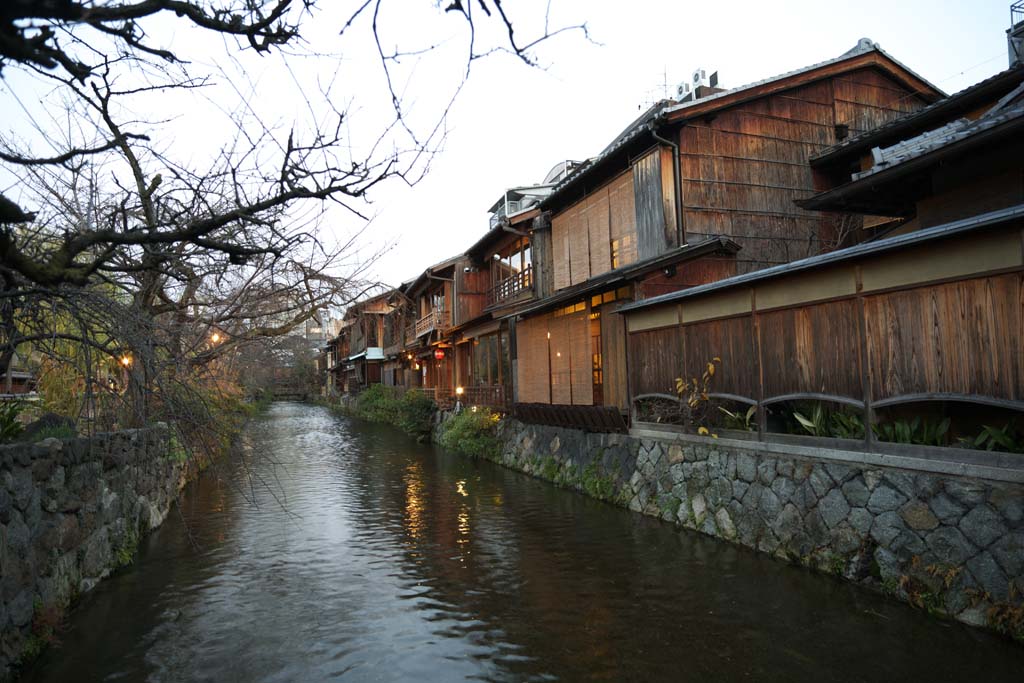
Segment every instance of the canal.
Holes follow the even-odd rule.
[[[72,614],[60,640],[24,677],[31,681],[308,681],[593,680],[752,681],[1023,680],[1024,649],[993,635],[937,619],[857,587],[577,495],[487,462],[473,461],[421,445],[387,427],[355,422],[308,405],[279,403],[253,425],[245,457],[219,479],[208,475],[187,490],[181,505],[143,545],[136,563],[88,594]]]

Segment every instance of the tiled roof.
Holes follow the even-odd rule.
[[[1018,65],[998,73],[961,91],[918,110],[890,121],[877,127],[846,139],[818,153],[809,159],[813,162],[842,153],[846,150],[869,144],[871,140],[881,139],[917,125],[924,125],[929,119],[941,117],[944,112],[962,106],[965,101],[969,101],[1004,82],[1024,78],[1024,65]]]
[[[1010,207],[941,225],[822,254],[686,289],[661,295],[623,306],[619,310],[625,312],[678,301],[716,291],[749,284],[866,256],[898,249],[920,243],[962,234],[1024,218],[1024,203]]]
[[[933,130],[885,148],[872,150],[876,161],[871,168],[861,172],[853,174],[852,179],[857,180],[875,174],[911,160],[918,158],[938,149],[994,128],[1002,124],[1024,116],[1024,82],[976,120],[959,119]]]

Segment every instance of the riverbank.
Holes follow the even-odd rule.
[[[764,452],[755,444],[656,432],[630,435],[589,433],[577,430],[526,424],[511,419],[491,420],[465,414],[459,416],[443,415],[433,433],[434,441],[451,447],[459,441],[468,445],[454,450],[493,461],[587,495],[713,537],[760,551],[784,561],[825,572],[882,592],[937,616],[951,617],[973,626],[990,628],[1024,643],[1024,486],[1014,481],[994,481],[944,472],[932,463],[921,469],[877,466],[840,459],[822,449],[820,454]],[[461,432],[455,440],[446,434],[453,424]]]

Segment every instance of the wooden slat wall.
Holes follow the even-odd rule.
[[[487,290],[490,285],[490,274],[488,270],[482,269],[466,273],[461,262],[455,269],[456,288],[457,294],[454,309],[455,316],[452,321],[452,325],[459,325],[481,316],[486,305],[486,296]]]
[[[517,364],[517,379],[518,401],[525,403],[549,403],[550,399],[548,382],[549,372],[547,331],[548,331],[548,317],[541,316],[519,321],[516,326]]]
[[[1024,300],[1020,274],[1009,274],[990,278],[977,279],[866,297],[865,302],[867,330],[872,343],[869,349],[875,400],[907,393],[938,392],[962,392],[1009,399],[1024,399]]]
[[[551,238],[553,270],[553,285],[555,290],[570,286],[569,249],[570,228],[574,213],[574,208],[569,209],[552,218]]]
[[[601,324],[603,375],[603,405],[628,409],[628,394],[625,345],[626,332],[623,316],[615,311],[615,305],[611,304],[601,307]]]
[[[586,204],[582,203],[569,210],[570,219],[568,232],[569,236],[570,285],[575,285],[586,281],[591,276],[589,262],[589,237],[585,212]]]
[[[565,316],[569,341],[571,396],[570,403],[574,405],[593,405],[592,347],[588,314],[588,309],[584,310]]]
[[[548,329],[550,333],[551,403],[568,405],[572,403],[570,363],[572,346],[569,335],[568,316],[563,316],[548,318]]]
[[[628,342],[630,390],[633,397],[648,394],[675,394],[675,378],[679,376],[683,366],[682,327],[668,327],[655,330],[634,333],[630,334]]]
[[[586,202],[586,217],[589,239],[590,271],[592,276],[600,274],[611,270],[610,257],[609,206],[609,193],[607,188],[603,188],[601,192],[595,194]]]
[[[631,333],[628,339],[629,378],[632,397],[648,393],[673,393],[672,382],[681,373],[698,377],[707,361],[718,355],[723,361],[712,387],[715,392],[731,393],[754,400],[798,393],[814,393],[874,402],[913,395],[949,393],[1024,401],[1024,272],[1018,272],[914,286],[903,290],[845,298]],[[868,382],[872,388],[870,397],[864,395]]]
[[[680,129],[680,163],[684,219],[688,241],[711,235],[728,235],[743,247],[736,262],[739,274],[827,251],[838,246],[835,228],[820,213],[801,210],[792,201],[812,195],[815,189],[808,158],[836,141],[835,124],[844,123],[851,127],[851,135],[923,106],[923,101],[877,71],[868,68],[742,104],[717,113],[712,120],[700,119]]]
[[[635,200],[636,226],[638,238],[637,251],[639,260],[655,257],[665,251],[668,245],[665,238],[666,226],[662,189],[661,155],[655,150],[633,163],[633,189]]]
[[[674,376],[679,376],[679,370],[687,377],[700,377],[708,363],[715,357],[721,358],[721,364],[713,385],[714,391],[752,397],[756,396],[757,379],[756,348],[754,343],[751,316],[744,316],[716,321],[695,323],[683,326],[681,337],[683,348],[682,361]],[[631,356],[630,365],[635,362]],[[643,363],[643,358],[635,361]]]
[[[854,398],[862,396],[862,364],[860,360],[857,301],[848,299],[839,301],[763,313],[759,317],[762,356],[765,367],[765,396],[775,396],[798,392],[814,392]]]
[[[637,238],[635,218],[635,200],[633,192],[632,171],[626,171],[608,184],[610,215],[610,240],[618,240],[626,246],[620,250],[619,261],[619,266],[631,264],[637,260],[636,244]]]

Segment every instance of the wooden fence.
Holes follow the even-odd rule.
[[[901,251],[726,288],[627,313],[630,404],[653,397],[675,398],[675,377],[698,377],[712,358],[722,358],[712,384],[712,396],[758,407],[760,434],[766,430],[764,406],[797,400],[829,401],[863,410],[866,424],[872,424],[876,410],[912,403],[947,401],[1024,411],[1024,276],[1022,272],[1022,234],[1019,228],[926,244]],[[870,444],[873,436],[868,428],[864,439]]]

